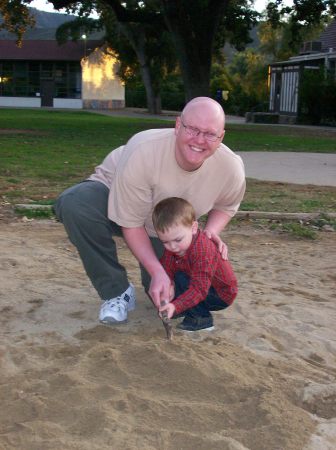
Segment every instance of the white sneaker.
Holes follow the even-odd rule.
[[[131,311],[135,309],[136,300],[135,297],[135,291],[132,283],[124,293],[119,296],[106,301],[102,305],[100,310],[99,317],[100,322],[106,324],[110,324],[126,322],[127,320],[128,311]]]

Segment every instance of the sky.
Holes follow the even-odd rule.
[[[59,12],[54,9],[52,3],[50,3],[45,0],[33,0],[30,4],[29,6],[43,11],[54,12]],[[62,12],[66,12],[64,11],[59,11]]]
[[[45,0],[33,0],[30,5],[32,7],[36,8],[40,10],[52,12],[59,12],[53,9],[53,5]],[[255,0],[254,4],[257,11],[262,12],[265,7],[265,5],[267,2],[267,0]],[[287,0],[286,3],[291,3],[291,1]],[[60,12],[64,12],[66,11],[62,11]]]

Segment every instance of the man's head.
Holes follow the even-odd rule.
[[[213,99],[206,97],[198,97],[193,99],[187,104],[182,112],[181,116],[176,119],[175,131],[176,137],[176,143],[175,154],[177,162],[181,168],[187,171],[192,171],[198,169],[206,159],[213,155],[224,138],[225,115],[221,105]]]
[[[198,225],[192,205],[184,199],[176,197],[170,197],[159,202],[155,207],[152,215],[154,227],[165,248],[178,256],[183,256],[191,244],[193,236],[197,233]]]

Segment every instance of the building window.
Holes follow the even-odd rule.
[[[41,62],[13,61],[0,61],[0,96],[35,97],[41,93],[41,83],[45,80],[50,80],[54,81],[54,97],[61,98],[81,98],[81,67],[79,62],[59,62],[45,61]]]

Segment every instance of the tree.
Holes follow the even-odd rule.
[[[152,24],[140,23],[122,23],[118,22],[112,9],[101,4],[95,6],[99,8],[100,20],[95,20],[85,17],[79,17],[74,21],[63,24],[58,30],[56,35],[59,42],[63,42],[70,38],[74,40],[79,39],[83,32],[87,34],[95,30],[105,30],[105,40],[108,45],[113,51],[121,63],[119,72],[119,76],[125,81],[129,78],[130,72],[136,73],[140,73],[145,88],[147,101],[147,106],[150,113],[157,114],[161,113],[161,98],[160,93],[162,83],[166,76],[175,70],[177,62],[175,53],[169,33],[164,29],[162,30]],[[86,7],[92,7],[88,1]]]
[[[316,39],[319,37],[324,28],[324,24],[320,23],[316,25],[308,25],[305,27],[301,28],[293,39],[291,24],[287,21],[282,21],[275,27],[269,22],[264,21],[259,24],[258,29],[258,36],[260,41],[259,52],[265,55],[266,61],[270,63],[275,61],[284,60],[299,53],[301,46],[304,42]]]
[[[248,0],[239,0],[234,2],[230,0],[194,0],[191,4],[190,0],[145,0],[141,2],[135,1],[124,2],[117,0],[102,0],[108,7],[112,8],[119,23],[150,24],[162,32],[167,29],[170,33],[175,46],[185,89],[186,100],[201,95],[209,95],[210,72],[213,52],[215,47],[217,30],[224,24],[228,27],[228,36],[234,41],[242,43],[244,38],[248,39],[248,31],[255,22],[257,14],[250,9]],[[51,0],[56,9],[73,5],[72,0]],[[240,32],[233,32],[239,28]]]
[[[31,3],[18,0],[0,0],[0,11],[3,20],[0,24],[0,29],[6,29],[11,32],[17,35],[17,43],[19,46],[21,45],[22,37],[25,31],[28,26],[34,26],[35,24],[34,18],[29,14],[29,10],[26,3]]]
[[[217,91],[226,92],[226,95],[221,95],[220,102],[223,105],[225,112],[237,115],[243,115],[248,111],[255,108],[264,110],[268,98],[267,75],[268,68],[263,55],[256,50],[250,48],[242,52],[237,52],[230,63],[226,65],[215,63],[212,66],[211,88],[212,96],[215,96]]]
[[[213,51],[220,41],[215,39],[217,30],[223,25],[227,27],[228,33],[222,35],[242,44],[243,38],[248,36],[248,31],[255,22],[257,14],[251,10],[249,0],[195,0],[191,2],[187,0],[145,0],[141,1],[131,0],[126,2],[121,0],[98,0],[95,5],[104,4],[113,10],[119,23],[130,24],[133,28],[141,24],[155,26],[159,34],[168,29],[175,46],[185,89],[186,101],[196,96],[209,94],[210,71]],[[23,14],[25,5],[29,4],[31,0],[0,0],[0,7],[3,12],[8,10],[8,3],[15,3],[17,7],[11,9],[10,16],[14,21],[19,20],[19,16]],[[71,0],[50,0],[56,9],[75,7],[79,5],[80,10],[86,11],[88,1],[75,2]],[[124,27],[124,31],[128,33],[130,40],[133,33],[130,29]],[[141,36],[137,35],[134,41],[138,41]],[[9,23],[8,16],[5,22]]]
[[[121,66],[123,70],[122,78],[126,80],[128,70],[132,67],[135,70],[139,71],[146,91],[147,105],[150,113],[161,113],[161,89],[162,83],[167,76],[175,70],[177,63],[175,51],[170,37],[168,33],[165,29],[161,30],[152,25],[137,23],[119,23],[117,28],[107,27],[107,41],[110,42],[114,50],[116,40],[115,33],[119,30],[126,39],[123,39],[122,44],[116,47],[122,64]],[[130,50],[132,50],[136,58],[132,58]]]
[[[284,0],[272,0],[267,4],[266,11],[266,21],[275,29],[283,26],[285,20],[288,45],[293,48],[297,47],[305,33],[314,32],[314,29],[322,24],[327,24],[331,17],[336,16],[336,0],[294,0],[294,5],[291,7],[284,5]]]

